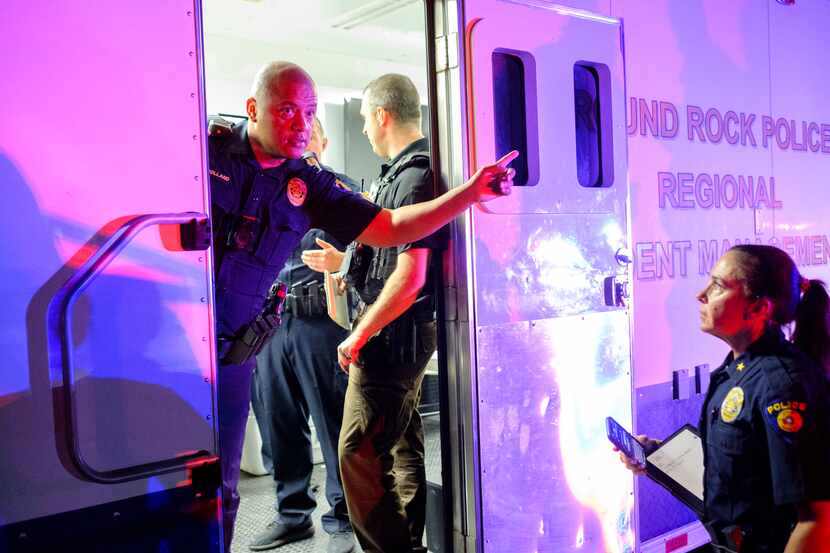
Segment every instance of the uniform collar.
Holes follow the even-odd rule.
[[[429,140],[425,137],[416,140],[411,143],[386,164],[382,164],[381,174],[385,174],[387,170],[395,165],[404,157],[409,154],[422,151],[427,152],[429,151]]]
[[[246,118],[245,120],[241,121],[233,126],[226,151],[233,154],[246,155],[253,158],[253,151],[250,144],[248,134],[248,122]]]
[[[749,346],[745,352],[735,359],[732,352],[727,355],[722,366],[732,379],[742,379],[755,368],[762,357],[772,354],[781,350],[781,344],[786,341],[780,327],[775,326],[767,329],[764,334]]]
[[[248,163],[265,174],[273,177],[279,174],[280,171],[290,166],[291,159],[288,159],[279,166],[267,169],[263,169],[257,160],[251,146],[248,131],[248,120],[246,119],[234,125],[231,133],[226,151],[232,154],[239,155],[246,159]],[[305,162],[300,163],[300,167],[305,167]],[[295,161],[299,164],[299,159]]]

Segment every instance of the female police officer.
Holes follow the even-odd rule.
[[[712,373],[698,428],[704,445],[705,524],[716,547],[744,553],[782,553],[830,551],[830,386],[816,358],[826,361],[828,348],[828,295],[821,281],[803,279],[789,256],[777,247],[757,245],[738,245],[726,252],[713,268],[707,286],[699,293],[701,329],[727,343],[731,349],[722,365]],[[794,344],[785,339],[781,327],[795,321]],[[643,436],[638,438],[648,445],[655,442]]]

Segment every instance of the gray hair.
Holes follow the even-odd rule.
[[[291,75],[295,78],[299,76],[307,79],[313,84],[314,82],[310,75],[301,67],[295,63],[284,61],[275,61],[267,64],[260,68],[254,79],[251,90],[251,96],[258,101],[263,101],[267,98],[276,82],[284,75]]]
[[[364,97],[370,108],[381,107],[392,114],[393,118],[399,123],[420,125],[421,117],[421,108],[419,94],[413,82],[407,76],[399,74],[385,74],[371,81],[364,89]]]
[[[313,130],[316,130],[320,136],[321,140],[326,138],[326,134],[321,122],[319,118],[315,114],[313,122]]]

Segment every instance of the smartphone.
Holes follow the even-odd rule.
[[[633,436],[612,417],[606,417],[606,428],[608,439],[625,455],[640,465],[646,467],[646,456],[644,448]]]

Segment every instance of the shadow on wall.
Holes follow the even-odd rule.
[[[182,473],[117,485],[82,483],[68,460],[64,436],[66,424],[58,397],[62,397],[60,371],[50,374],[45,315],[50,301],[74,270],[73,261],[63,263],[54,245],[60,223],[40,212],[34,191],[9,157],[0,152],[0,180],[5,200],[0,205],[0,277],[5,305],[0,310],[0,343],[4,358],[0,381],[0,507],[0,526],[29,519],[174,487]],[[176,356],[165,360],[165,347],[187,335],[161,299],[186,301],[191,296],[172,285],[131,277],[101,275],[79,299],[73,308],[71,349],[76,369],[73,397],[78,410],[79,448],[91,466],[104,470],[164,459],[197,449],[213,449],[213,428],[201,406],[211,409],[211,387],[197,371],[193,353],[178,346]],[[89,240],[74,257],[101,244],[108,225]]]

